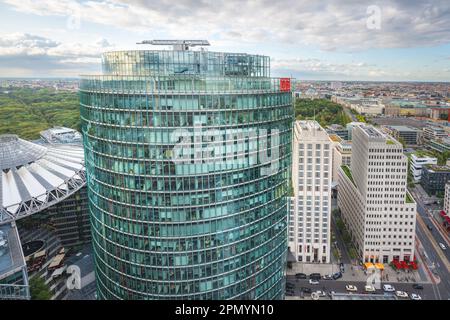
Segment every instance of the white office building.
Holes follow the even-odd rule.
[[[431,164],[437,164],[437,158],[429,156],[429,155],[418,153],[420,154],[412,154],[410,160],[410,171],[414,181],[416,183],[420,182],[422,174],[422,169],[424,165]]]
[[[332,162],[332,142],[325,130],[315,121],[297,121],[294,126],[293,147],[293,171],[292,176],[294,193],[290,203],[289,230],[289,249],[298,262],[305,262],[330,263],[330,229]]]
[[[416,204],[407,190],[407,176],[408,160],[404,154],[401,143],[371,126],[361,125],[353,129],[352,158],[350,167],[342,166],[339,172],[338,187],[338,205],[341,210],[343,220],[349,230],[360,257],[365,262],[374,262],[389,263],[394,260],[403,261],[412,261],[414,257],[414,249],[416,218]]]

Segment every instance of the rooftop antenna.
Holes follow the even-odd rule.
[[[173,46],[173,50],[184,51],[188,51],[190,47],[201,46],[201,47],[206,46],[210,46],[210,43],[206,40],[145,40],[137,43],[135,43],[139,45],[143,44],[156,45],[171,45]]]

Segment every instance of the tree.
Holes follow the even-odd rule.
[[[313,119],[315,118],[322,126],[326,126],[332,124],[339,124],[344,126],[348,123],[351,122],[351,118],[346,115],[344,111],[342,106],[327,99],[295,99],[295,116],[297,120]]]
[[[29,283],[30,285],[30,289],[31,299],[34,300],[50,300],[52,296],[52,294],[49,288],[45,283],[44,279],[37,276],[36,276],[31,279]]]

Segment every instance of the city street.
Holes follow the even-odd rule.
[[[417,209],[418,213],[416,230],[416,234],[425,251],[425,255],[434,267],[432,270],[434,275],[435,275],[439,278],[436,284],[432,284],[432,288],[435,293],[436,299],[441,299],[445,300],[450,299],[450,274],[448,269],[449,263],[449,254],[448,250],[442,250],[438,245],[439,242],[444,243],[448,248],[448,244],[436,229],[436,227],[431,220],[431,218],[427,212],[421,198],[418,193],[413,191],[412,193],[417,203]],[[433,227],[432,231],[428,230],[427,224]]]
[[[411,190],[411,193],[415,199],[417,203],[417,210],[420,216],[423,220],[425,224],[431,226],[433,230],[429,230],[437,245],[442,242],[448,248],[450,244],[442,235],[438,228],[437,223],[432,217],[430,213],[429,214],[430,210],[436,210],[438,207],[434,205],[428,206],[423,203],[424,197],[418,190]],[[448,261],[450,261],[450,250],[442,250]]]
[[[321,280],[318,285],[313,285],[309,284],[309,280],[296,280],[294,276],[287,276],[287,283],[291,283],[295,285],[295,295],[302,297],[302,292],[301,288],[305,287],[310,288],[313,292],[319,290],[325,291],[328,294],[331,290],[337,293],[348,293],[345,287],[350,284],[356,286],[358,290],[353,293],[364,293],[364,287],[366,284],[366,282],[360,281],[353,281],[331,280]],[[431,284],[422,284],[424,288],[423,290],[417,290],[412,288],[412,283],[398,283],[386,282],[386,284],[391,284],[395,289],[407,292],[408,294],[413,293],[419,294],[424,300],[433,300],[437,299],[437,298]],[[310,298],[311,294],[307,293],[303,293],[304,298]],[[376,294],[383,294],[383,290],[377,290]],[[324,299],[330,299],[328,296]]]

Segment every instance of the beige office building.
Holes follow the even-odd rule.
[[[361,125],[353,128],[353,137],[351,166],[342,166],[339,172],[338,185],[338,205],[341,210],[343,219],[351,235],[361,259],[365,262],[375,262],[388,263],[393,260],[406,261],[412,261],[414,256],[415,229],[416,223],[416,204],[407,190],[407,179],[408,161],[399,142],[375,128],[367,125]]]

